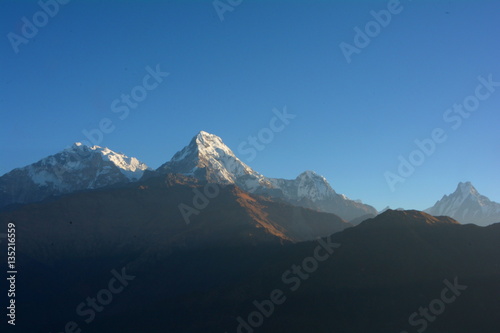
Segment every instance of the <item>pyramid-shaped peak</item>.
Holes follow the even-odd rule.
[[[215,148],[224,148],[224,150],[229,149],[223,142],[221,138],[219,136],[209,133],[205,131],[201,131],[191,140],[191,145],[196,145],[198,148],[202,148],[199,146],[202,146],[206,148],[210,147]]]
[[[317,178],[324,179],[324,177],[311,170],[308,170],[303,172],[296,178]]]
[[[248,182],[253,183],[254,187],[263,179],[263,176],[254,171],[235,156],[231,149],[223,143],[222,138],[204,131],[201,131],[194,136],[189,145],[185,147],[174,155],[170,161],[164,164],[157,169],[161,173],[176,173],[194,177],[199,179],[206,180],[223,184],[233,184],[237,183],[239,178],[244,176],[248,178]]]
[[[455,190],[456,191],[449,195],[444,195],[442,199],[436,202],[435,205],[427,209],[426,212],[436,216],[446,215],[451,217],[462,223],[472,223],[485,226],[500,221],[500,204],[491,200],[478,192],[471,182],[467,181],[468,182],[460,182]]]
[[[464,196],[468,196],[469,194],[476,195],[479,193],[477,191],[470,181],[466,181],[468,182],[461,182],[459,183],[455,192],[463,195]]]
[[[296,180],[300,181],[301,183],[305,182],[306,183],[314,183],[318,185],[325,186],[326,188],[330,188],[333,192],[333,190],[330,185],[326,178],[313,171],[309,170],[303,172],[298,176],[297,176]]]
[[[469,188],[473,187],[472,183],[469,181],[465,181],[467,182],[460,182],[458,185],[458,187],[462,188],[463,187]]]
[[[219,155],[223,152],[228,155],[236,157],[232,151],[229,147],[225,145],[221,138],[218,136],[204,131],[200,131],[191,141],[190,146],[196,150],[199,154],[206,155]]]
[[[211,140],[222,141],[222,140],[219,136],[209,133],[205,131],[200,131],[195,137],[196,139],[201,140],[206,140],[210,141]]]
[[[217,137],[216,135],[209,133],[205,131],[201,130],[202,131],[198,132],[197,137]]]

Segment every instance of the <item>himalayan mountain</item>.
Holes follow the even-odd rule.
[[[59,153],[47,157],[33,164],[21,168],[17,168],[0,177],[0,208],[12,204],[21,204],[40,201],[49,197],[65,194],[81,190],[90,190],[115,184],[131,182],[139,179],[149,167],[135,158],[131,158],[106,148],[96,146],[88,147],[80,143],[75,144]]]
[[[500,203],[493,202],[486,197],[480,194],[470,182],[460,182],[453,193],[449,195],[444,195],[441,200],[437,201],[435,205],[425,210],[425,212],[435,216],[447,215],[462,223],[472,223],[485,226],[494,223],[500,222]]]

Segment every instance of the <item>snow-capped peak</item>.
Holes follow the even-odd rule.
[[[474,223],[484,225],[491,223],[500,222],[500,204],[492,201],[478,192],[471,182],[460,182],[455,190],[452,194],[443,196],[441,200],[437,201],[435,205],[424,211],[436,216],[441,215],[449,216],[463,223]]]
[[[205,144],[217,146],[217,145],[221,146],[225,146],[221,138],[213,134],[209,133],[205,131],[200,131],[195,137],[197,141],[197,142]]]
[[[313,179],[315,178],[320,179],[326,181],[326,179],[322,176],[313,171],[309,170],[307,170],[303,172],[296,178],[308,178]]]
[[[90,149],[95,150],[101,153],[104,159],[111,161],[115,166],[117,166],[124,175],[131,180],[136,180],[142,177],[143,171],[149,168],[146,164],[140,162],[137,158],[133,157],[129,157],[123,154],[117,153],[107,148],[103,148],[95,146]]]
[[[300,174],[296,179],[298,183],[298,189],[297,194],[299,198],[309,197],[313,201],[321,200],[330,197],[336,193],[332,188],[324,176],[319,175],[313,171],[308,170]],[[344,200],[348,197],[343,196]]]
[[[81,190],[93,189],[115,184],[138,180],[148,168],[146,164],[142,163],[135,158],[118,153],[104,147],[94,146],[90,147],[78,142],[60,152],[42,159],[35,163],[24,167],[15,169],[0,178],[0,207],[13,203],[24,203],[42,200],[50,196],[63,194]]]
[[[191,141],[189,145],[185,147],[174,155],[170,161],[160,166],[157,170],[162,173],[179,173],[223,184],[236,184],[248,190],[251,188],[256,188],[261,181],[264,181],[264,177],[253,170],[235,156],[231,149],[223,143],[222,138],[204,131],[200,131]],[[245,178],[245,185],[240,182],[241,178]]]
[[[200,155],[219,157],[226,155],[227,156],[235,159],[243,165],[245,166],[245,169],[251,169],[247,166],[236,157],[230,148],[225,145],[220,137],[203,131],[201,131],[192,139],[196,144],[198,151]]]
[[[467,181],[468,182],[461,182],[459,183],[455,192],[455,193],[459,194],[458,193],[464,198],[465,198],[470,195],[476,196],[480,195],[479,194],[471,182]]]
[[[138,180],[143,174],[143,172],[149,168],[145,163],[141,163],[136,157],[129,157],[121,153],[118,153],[108,148],[95,145],[90,147],[80,142],[75,142],[72,146],[64,150],[61,154],[72,154],[72,158],[69,159],[73,161],[71,165],[79,169],[82,166],[78,164],[89,158],[90,154],[94,153],[102,157],[103,161],[109,161],[115,165],[123,175],[132,181]]]

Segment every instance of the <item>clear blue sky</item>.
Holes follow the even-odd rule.
[[[211,1],[72,1],[59,7],[59,11],[15,52],[7,34],[23,35],[23,18],[43,20],[37,1],[0,1],[0,58],[0,106],[2,114],[0,132],[0,174],[27,165],[85,138],[81,131],[97,128],[102,118],[109,118],[116,129],[104,135],[100,145],[138,158],[154,168],[168,160],[201,129],[216,134],[237,154],[240,144],[269,125],[275,108],[297,115],[251,162],[242,157],[254,169],[270,177],[294,178],[304,170],[313,170],[326,177],[336,191],[380,208],[385,206],[424,209],[454,189],[459,181],[470,180],[482,194],[500,202],[500,87],[481,102],[479,106],[455,131],[443,118],[444,111],[475,93],[479,75],[500,82],[500,48],[498,44],[500,1],[402,1],[391,21],[347,62],[339,45],[343,42],[354,45],[355,26],[362,28],[374,19],[369,12],[387,9],[388,1],[243,1],[220,19]],[[402,183],[398,183],[392,193],[383,174],[387,171],[397,173],[399,154],[407,158],[416,147],[414,140],[429,138],[434,128],[442,128],[448,138]],[[148,67],[155,68],[157,64],[169,75],[122,120],[111,108],[111,103],[142,83]]]

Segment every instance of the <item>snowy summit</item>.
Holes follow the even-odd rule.
[[[462,223],[474,223],[480,225],[488,225],[493,223],[500,222],[500,204],[492,201],[478,192],[471,182],[460,182],[455,190],[456,191],[449,195],[444,195],[442,199],[437,201],[435,205],[424,211],[430,214],[436,216],[446,215],[451,217]]]
[[[149,167],[135,158],[118,153],[107,148],[96,146],[90,147],[78,142],[58,153],[47,157],[33,164],[21,168],[17,168],[0,177],[0,207],[14,203],[24,203],[42,200],[47,197],[69,193],[80,190],[94,189],[118,183],[125,183],[138,180]]]

